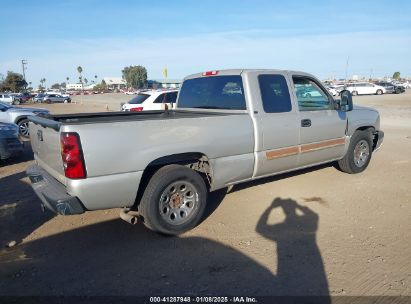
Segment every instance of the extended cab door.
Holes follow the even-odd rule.
[[[334,109],[334,102],[331,96],[319,81],[309,76],[292,75],[294,87],[294,95],[297,100],[299,111],[300,149],[300,154],[298,162],[298,167],[324,162],[335,159],[342,158],[345,151],[345,147],[346,139],[345,134],[347,118],[345,112],[338,111]]]
[[[292,102],[289,83],[287,83],[287,74],[275,71],[253,74],[253,87],[257,89],[253,93],[254,101],[253,118],[255,121],[257,133],[256,164],[253,177],[269,175],[295,168],[297,164],[299,150],[298,146],[299,140],[299,120],[298,112],[295,106]]]

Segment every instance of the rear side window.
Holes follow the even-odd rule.
[[[138,94],[138,95],[131,99],[128,103],[131,104],[140,104],[144,102],[150,95],[146,94]]]
[[[165,93],[161,94],[155,99],[154,103],[162,103],[164,102],[165,94],[163,94]]]
[[[179,96],[178,107],[181,108],[193,108],[216,109],[245,110],[246,106],[244,95],[244,91],[241,76],[215,76],[211,77],[204,77],[185,80],[181,89]]]
[[[281,75],[259,75],[258,79],[260,88],[264,111],[267,113],[274,113],[291,112],[291,101],[287,84],[286,79]]]

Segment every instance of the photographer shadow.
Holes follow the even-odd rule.
[[[298,204],[297,202],[291,199],[285,199],[275,198],[269,208],[265,210],[256,226],[256,231],[263,237],[276,243],[277,247],[277,269],[275,283],[276,294],[284,295],[303,296],[315,295],[318,296],[328,296],[329,292],[327,279],[320,251],[316,242],[316,233],[318,226],[318,215],[309,208]],[[270,213],[279,208],[284,212],[285,218],[283,222],[275,224],[268,224]],[[274,292],[271,290],[270,295]]]

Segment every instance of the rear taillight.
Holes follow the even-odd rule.
[[[135,112],[139,112],[143,111],[143,107],[134,107],[136,108],[131,108],[130,111]]]
[[[61,153],[65,175],[67,178],[74,179],[79,179],[86,178],[86,171],[82,149],[80,139],[78,134],[73,132],[62,132],[60,136],[61,148]]]

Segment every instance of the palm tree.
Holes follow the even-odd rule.
[[[44,84],[46,81],[45,77],[44,79],[43,77],[40,81],[42,87],[45,88],[44,85]]]
[[[69,78],[70,77],[66,77],[66,80],[68,84]]]
[[[82,72],[83,70],[81,66],[79,66],[78,65],[77,70],[80,76],[79,77],[80,83],[82,84],[83,83],[82,80]],[[82,85],[82,89],[83,91],[83,87]]]

